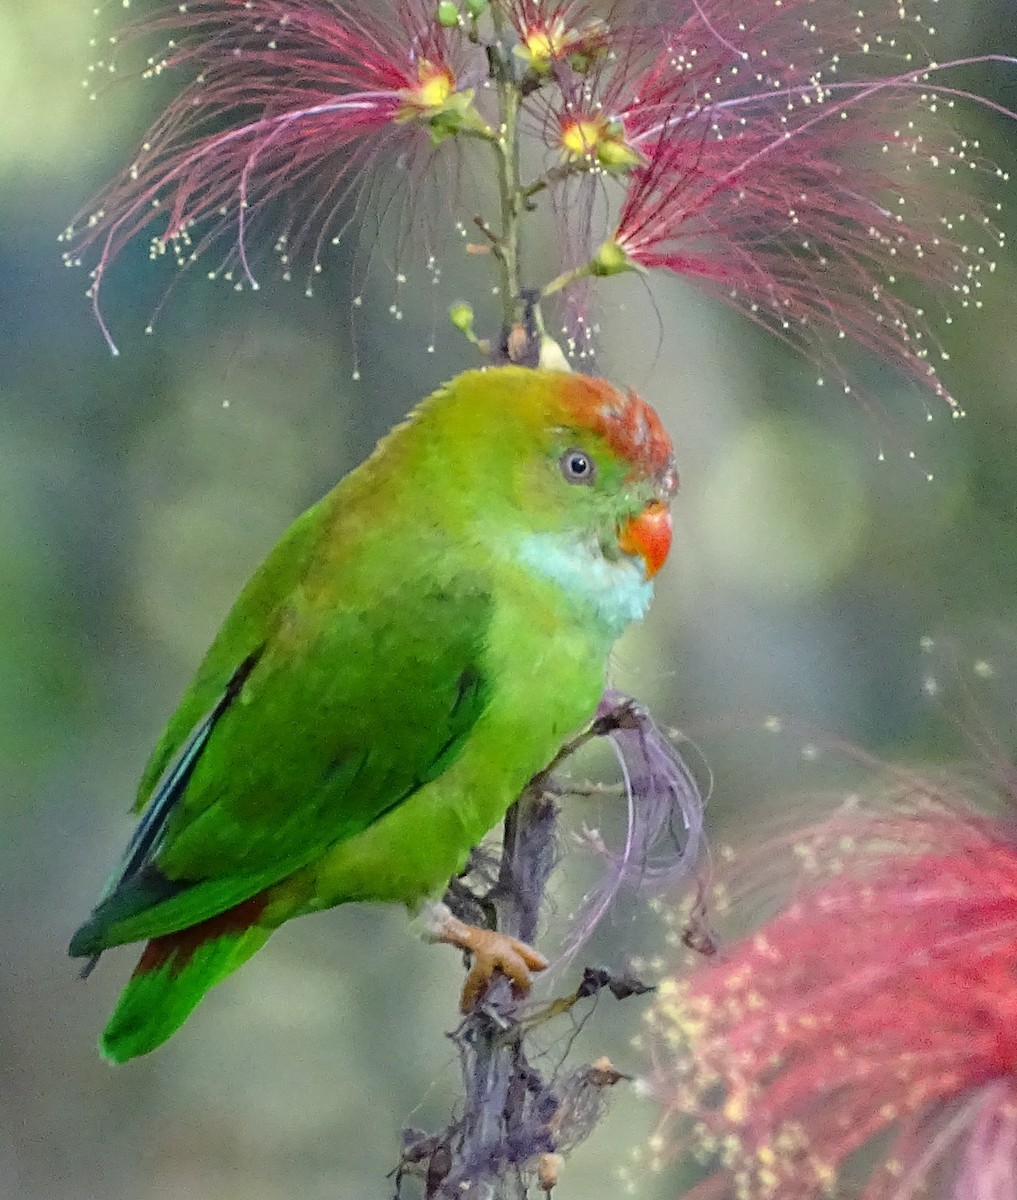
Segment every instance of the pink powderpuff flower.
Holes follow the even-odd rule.
[[[463,39],[450,37],[426,0],[400,0],[389,11],[350,7],[336,0],[196,0],[136,25],[125,40],[130,44],[151,33],[169,36],[163,56],[149,58],[145,77],[175,71],[190,80],[148,132],[136,160],[62,236],[73,245],[64,260],[76,266],[90,249],[97,253],[89,295],[107,343],[117,352],[98,305],[103,275],[129,241],[145,228],[153,228],[152,257],[174,250],[180,266],[188,266],[229,231],[234,242],[211,274],[257,288],[248,248],[269,223],[278,222],[272,239],[288,279],[292,266],[303,259],[310,277],[318,272],[325,242],[337,243],[361,195],[379,210],[388,206],[368,174],[375,167],[396,166],[399,176],[393,191],[404,212],[420,216],[413,189],[439,147],[453,132],[483,133],[487,127],[472,105],[471,63],[464,59]]]
[[[663,269],[693,280],[776,334],[851,391],[841,341],[857,342],[954,406],[936,371],[945,357],[934,330],[951,320],[950,307],[980,306],[979,290],[1004,239],[977,193],[983,173],[1008,178],[982,156],[977,138],[958,134],[954,121],[958,101],[969,101],[1012,118],[1016,115],[957,86],[957,71],[976,62],[1017,63],[1003,54],[935,65],[921,35],[931,36],[912,6],[879,0],[860,9],[841,0],[678,0],[652,38],[625,35],[583,77],[558,67],[556,93],[547,88],[532,100],[551,147],[577,160],[585,154],[588,184],[626,167],[626,189],[610,236],[589,266],[595,276],[634,268]]]
[[[794,841],[794,857],[820,879],[800,889],[780,912],[707,965],[662,984],[651,1018],[654,1065],[648,1086],[665,1111],[664,1123],[653,1143],[658,1157],[692,1143],[709,1163],[709,1173],[690,1195],[793,1200],[846,1194],[866,1200],[907,1200],[918,1195],[962,1200],[999,1200],[1017,1195],[1017,827],[1011,814],[990,818],[964,804],[936,800],[928,789],[906,810],[881,815],[843,814]],[[765,852],[773,860],[787,845]]]

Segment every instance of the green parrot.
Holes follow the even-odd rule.
[[[652,407],[600,380],[566,372],[508,366],[464,373],[421,403],[354,472],[294,522],[242,591],[150,757],[136,797],[140,820],[111,883],[70,944],[70,954],[95,960],[107,947],[148,941],[99,1043],[105,1058],[120,1063],[155,1049],[178,1029],[208,990],[246,961],[285,920],[350,901],[399,901],[413,909],[440,896],[477,844],[566,740],[592,717],[605,685],[608,652],[624,627],[644,614],[671,541],[669,502],[677,484],[671,443]],[[473,952],[463,1003],[472,1006],[497,970],[523,992],[546,960],[520,941],[461,922],[437,907],[433,938]]]

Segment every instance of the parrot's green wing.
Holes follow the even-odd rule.
[[[229,689],[231,681],[246,661],[256,657],[273,636],[286,599],[305,575],[318,547],[324,506],[324,501],[306,510],[287,530],[270,555],[249,581],[235,603],[200,665],[195,677],[152,751],[141,778],[133,811],[140,813],[144,811],[172,761],[184,755],[185,748],[207,716],[211,715]]]
[[[126,854],[121,875],[72,942],[72,953],[92,956],[109,946],[184,929],[238,904],[315,860],[331,845],[355,835],[445,769],[457,755],[487,700],[482,656],[491,612],[491,598],[482,580],[441,570],[442,549],[437,546],[418,571],[384,572],[382,586],[354,582],[340,600],[297,585],[258,647],[238,640],[236,659],[211,698],[205,666],[181,706],[199,714],[152,797]]]

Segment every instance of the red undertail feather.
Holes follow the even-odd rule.
[[[167,965],[171,975],[178,975],[189,965],[198,949],[207,943],[229,935],[240,936],[258,922],[267,902],[266,894],[261,893],[217,915],[188,928],[155,938],[148,942],[132,974],[132,978],[153,972]]]
[[[241,965],[265,943],[274,926],[262,921],[269,895],[266,891],[191,927],[149,940],[100,1040],[100,1051],[108,1060],[120,1063],[151,1051],[168,1039],[184,1022],[208,990]]]

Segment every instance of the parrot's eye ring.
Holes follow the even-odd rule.
[[[565,479],[571,483],[591,484],[596,476],[596,466],[594,460],[586,452],[579,448],[575,447],[566,450],[559,459],[559,465]]]

